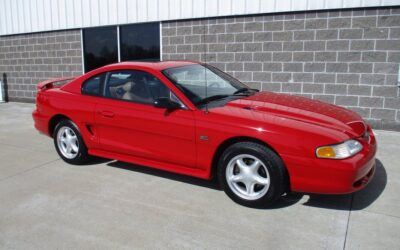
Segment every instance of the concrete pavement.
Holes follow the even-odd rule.
[[[30,115],[35,105],[18,103],[7,103],[0,106],[0,249],[130,249],[135,248],[158,249],[347,249],[400,249],[400,243],[400,153],[400,132],[376,131],[379,145],[377,174],[367,188],[353,195],[330,196],[294,194],[282,198],[273,209],[251,209],[235,204],[213,183],[115,161],[100,161],[84,166],[71,166],[59,159],[51,139],[37,133]]]

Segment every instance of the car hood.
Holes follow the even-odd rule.
[[[262,112],[262,113],[294,120],[333,129],[344,132],[350,136],[355,137],[361,136],[367,128],[365,123],[361,117],[353,111],[334,105],[302,97],[285,94],[281,94],[269,92],[260,92],[251,96],[233,101],[227,103],[225,107],[237,109],[235,108],[250,110],[254,112]]]

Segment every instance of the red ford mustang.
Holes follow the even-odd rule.
[[[37,89],[37,107],[33,114],[36,129],[54,139],[55,148],[62,159],[70,164],[83,164],[92,156],[101,156],[210,180],[215,175],[228,196],[238,203],[248,206],[267,206],[284,193],[291,190],[300,192],[334,194],[350,193],[363,188],[372,178],[375,168],[376,141],[371,129],[356,113],[341,107],[305,98],[268,92],[258,92],[223,72],[209,65],[184,61],[169,61],[155,63],[135,62],[119,63],[103,67],[76,78],[51,80],[39,83]]]

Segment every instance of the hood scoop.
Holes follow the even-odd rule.
[[[250,106],[244,106],[243,109],[248,110],[253,110],[254,108]]]
[[[347,125],[350,126],[353,130],[354,131],[360,136],[364,134],[367,129],[367,128],[366,124],[362,121],[355,121],[351,122],[348,122]]]

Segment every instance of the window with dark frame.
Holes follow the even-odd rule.
[[[142,24],[136,24],[119,26],[119,39],[118,38],[118,26],[104,27],[83,29],[84,72],[87,72],[105,65],[118,62],[119,57],[121,61],[156,61],[160,60],[160,38],[159,23],[146,23]],[[118,46],[119,46],[120,55],[118,55]],[[118,39],[121,42],[118,44]]]
[[[117,28],[115,27],[106,27],[83,29],[84,64],[85,72],[87,72],[105,65],[118,62]]]
[[[120,26],[120,43],[121,61],[141,60],[148,61],[154,61],[160,59],[160,42],[159,23],[146,23],[144,24],[137,24]]]

